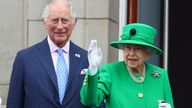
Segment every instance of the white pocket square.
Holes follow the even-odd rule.
[[[80,74],[83,75],[85,75],[88,70],[89,69],[82,69]]]

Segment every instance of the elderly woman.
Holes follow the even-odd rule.
[[[145,62],[152,54],[161,54],[163,51],[154,45],[154,40],[157,31],[152,27],[148,25],[139,23],[130,23],[132,24],[125,25],[123,29],[123,33],[121,36],[121,40],[110,43],[112,47],[117,48],[123,50],[124,60],[125,61],[121,61],[103,65],[100,69],[99,67],[102,59],[102,54],[101,50],[97,46],[97,41],[92,41],[89,47],[88,52],[88,57],[90,65],[82,86],[80,94],[82,103],[89,106],[97,106],[104,100],[106,104],[106,108],[174,108],[171,89],[169,81],[168,74],[166,70],[152,64]]]

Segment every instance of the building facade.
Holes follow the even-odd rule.
[[[9,83],[12,67],[13,62],[17,52],[18,51],[39,42],[47,36],[45,29],[43,27],[41,20],[41,15],[43,10],[46,5],[50,0],[0,0],[0,12],[1,16],[0,18],[1,22],[0,27],[0,82],[0,95],[2,98],[4,104],[6,104],[7,94],[9,86]],[[110,51],[114,51],[109,46],[110,41],[118,39],[118,30],[119,14],[118,10],[119,6],[119,0],[71,0],[75,12],[77,16],[77,23],[74,31],[71,38],[74,42],[78,44],[83,48],[87,49],[88,46],[91,39],[97,39],[98,43],[101,47],[103,52],[104,58],[103,63],[107,63],[109,59],[112,61],[117,60],[118,56],[114,56],[108,57]],[[115,50],[116,54],[118,54],[118,50]]]
[[[46,5],[50,0],[0,0],[0,22],[1,20],[0,29],[0,88],[0,95],[3,100],[3,105],[7,104],[6,103],[7,95],[9,86],[9,82],[12,68],[12,65],[16,55],[17,51],[35,44],[44,39],[47,35],[42,23],[41,19],[41,15],[43,10]],[[127,14],[127,7],[130,0],[70,0],[72,3],[75,12],[77,16],[77,23],[74,31],[73,31],[71,39],[83,48],[87,49],[91,39],[97,39],[98,43],[102,50],[103,54],[103,63],[107,63],[119,60],[120,52],[116,49],[109,46],[110,42],[119,39],[119,34],[121,33],[122,25],[128,22],[120,23],[125,19],[129,17],[129,14]],[[161,28],[162,21],[161,17],[162,13],[162,4],[161,0],[138,0],[138,22],[142,22],[150,25],[155,27],[158,31],[157,42],[157,46],[161,46],[160,40],[162,40],[161,37],[163,31]],[[160,65],[160,57],[154,57],[149,61],[155,64]],[[125,16],[124,18],[121,16]]]

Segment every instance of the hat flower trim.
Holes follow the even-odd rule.
[[[130,36],[132,36],[136,34],[136,29],[132,28],[132,30],[131,28],[129,34],[127,33],[123,33],[125,34],[121,35],[122,40],[129,40],[130,38]]]
[[[128,40],[130,37],[130,35],[124,34],[122,34],[121,37],[122,40]]]

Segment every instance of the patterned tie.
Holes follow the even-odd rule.
[[[63,51],[60,47],[58,50],[57,48],[58,56],[57,63],[56,72],[58,85],[59,93],[60,104],[62,104],[63,99],[65,94],[66,87],[68,78],[68,74],[66,65],[65,60],[63,55]]]

